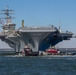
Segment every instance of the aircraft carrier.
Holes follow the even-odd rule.
[[[22,20],[22,24],[20,28],[16,29],[15,28],[16,24],[13,24],[11,20],[13,17],[10,15],[13,14],[14,10],[9,10],[8,6],[5,10],[1,10],[1,14],[4,14],[5,16],[4,20],[5,19],[6,19],[6,23],[4,24],[1,20],[2,25],[1,28],[2,26],[2,31],[0,33],[0,38],[1,40],[6,42],[11,47],[16,51],[14,52],[21,52],[24,48],[28,47],[29,48],[34,52],[37,52],[48,49],[48,48],[53,46],[60,42],[60,41],[67,40],[69,39],[69,41],[71,37],[72,38],[73,33],[69,32],[70,31],[62,32],[61,31],[59,28],[55,27],[52,25],[53,26],[39,27],[32,27],[24,26],[24,20]]]

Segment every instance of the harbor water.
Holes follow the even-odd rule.
[[[7,56],[9,57],[5,56],[0,56],[0,75],[76,75],[76,57],[41,57],[43,56],[39,57],[40,56],[36,57],[17,57]]]

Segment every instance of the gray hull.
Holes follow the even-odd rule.
[[[41,29],[35,28],[31,28],[33,29],[27,28],[21,28],[17,30],[17,33],[8,35],[6,38],[7,41],[8,39],[8,42],[9,46],[11,41],[12,43],[11,42],[12,46],[11,47],[15,49],[16,52],[21,52],[23,49],[24,48],[27,46],[28,47],[31,49],[32,49],[33,52],[37,52],[43,50],[45,50],[51,46],[53,46],[57,44],[58,43],[63,40],[67,40],[67,39],[72,37],[72,33],[60,33],[56,27],[52,27],[54,28],[44,28],[46,29],[39,28]]]

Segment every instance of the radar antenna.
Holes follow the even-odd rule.
[[[1,10],[1,14],[3,14],[7,16],[3,19],[6,19],[6,24],[10,24],[11,23],[11,19],[15,18],[13,17],[11,17],[10,14],[14,14],[13,11],[15,10],[9,10],[9,9],[8,5],[5,10]]]

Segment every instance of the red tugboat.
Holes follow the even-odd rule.
[[[47,53],[51,55],[51,54],[56,55],[58,52],[58,50],[54,48],[50,48],[46,50]]]
[[[26,57],[27,56],[38,56],[38,52],[33,52],[31,48],[30,50],[30,48],[26,46],[23,50],[23,51]]]

